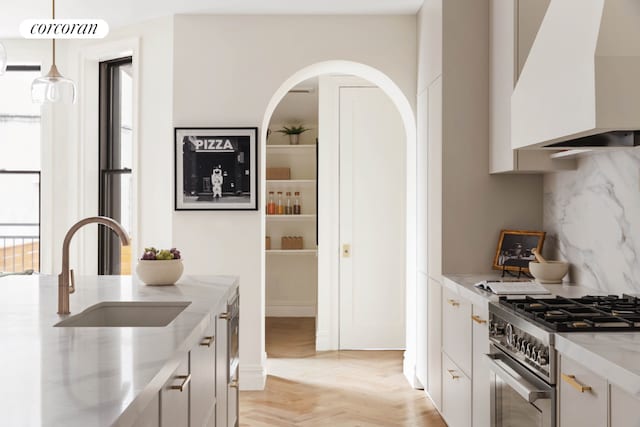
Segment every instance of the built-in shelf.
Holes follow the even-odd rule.
[[[267,220],[277,220],[275,221],[283,220],[287,221],[288,220],[311,220],[316,218],[316,214],[302,214],[298,215],[266,215]]]
[[[268,254],[275,254],[273,255],[280,254],[316,254],[318,250],[314,249],[292,249],[288,250],[274,249],[264,251]]]
[[[275,185],[284,184],[290,185],[297,184],[315,184],[317,180],[313,179],[291,179],[287,180],[268,180],[266,181],[268,185],[275,184]]]
[[[306,150],[311,149],[315,150],[316,146],[316,144],[307,144],[291,145],[285,144],[277,145],[273,144],[271,145],[267,144],[266,146],[268,151],[271,150]]]

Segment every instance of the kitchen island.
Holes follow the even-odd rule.
[[[228,298],[237,292],[238,282],[237,277],[219,276],[185,276],[174,286],[148,287],[130,276],[107,276],[77,277],[76,290],[70,301],[71,315],[57,315],[58,289],[57,276],[11,276],[0,279],[0,341],[2,345],[0,360],[3,371],[0,377],[4,385],[0,392],[0,408],[2,412],[2,426],[85,426],[136,425],[151,403],[158,400],[158,394],[192,348],[198,346],[217,315],[225,310]],[[191,302],[169,325],[159,327],[54,327],[58,322],[81,312],[92,305],[107,301],[140,301]]]

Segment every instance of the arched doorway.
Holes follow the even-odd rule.
[[[290,90],[303,81],[322,75],[349,75],[361,78],[380,88],[389,98],[398,111],[403,124],[405,135],[404,203],[405,211],[404,220],[405,240],[405,338],[406,348],[404,360],[404,372],[410,382],[414,383],[416,337],[415,331],[416,313],[416,181],[416,122],[411,104],[397,85],[386,75],[380,71],[364,64],[348,61],[327,61],[308,66],[295,73],[285,81],[273,95],[266,109],[261,129],[267,129],[276,107]],[[339,279],[336,275],[336,265],[339,261],[334,247],[320,245],[318,252],[319,271],[329,272],[318,281],[318,305],[316,345],[318,350],[326,350],[337,349],[338,327],[336,316],[331,314],[335,309]],[[260,194],[266,194],[267,188],[265,179],[267,132],[262,132],[260,144],[260,167],[261,173]],[[337,232],[331,218],[324,218],[319,214],[319,228],[334,234]],[[265,305],[265,256],[263,250],[261,276],[261,289],[263,312]],[[261,218],[262,240],[264,241],[266,225],[264,211]]]

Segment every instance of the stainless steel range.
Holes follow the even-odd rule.
[[[515,298],[501,297],[498,303],[489,303],[489,335],[491,343],[491,352],[488,356],[492,377],[492,425],[502,427],[555,426],[556,373],[557,359],[554,344],[554,332],[573,332],[640,331],[640,298],[625,295],[621,296],[610,295],[606,296],[589,296],[571,299],[560,297],[537,298],[533,297]]]

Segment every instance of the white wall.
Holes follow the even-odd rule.
[[[78,103],[72,106],[56,106],[53,161],[55,168],[53,244],[54,272],[58,271],[62,241],[68,227],[80,218],[98,214],[98,130],[97,126],[98,108],[98,61],[133,55],[134,75],[134,101],[139,106],[134,113],[134,180],[138,181],[134,193],[135,214],[132,252],[134,259],[144,246],[170,247],[172,243],[171,235],[173,142],[172,113],[172,72],[173,18],[168,17],[147,22],[112,32],[106,39],[94,41],[72,40],[58,41],[58,66],[62,74],[78,83],[79,95]],[[81,274],[95,274],[97,267],[97,227],[93,225],[80,230],[72,245],[72,265]]]
[[[382,71],[394,81],[413,104],[415,97],[415,16],[176,16],[174,24],[174,126],[251,126],[260,125],[270,99],[283,82],[295,72],[309,65],[326,60],[341,59],[363,63]],[[259,212],[173,212],[173,242],[184,250],[186,270],[196,273],[215,273],[240,274],[242,320],[241,349],[243,388],[262,388],[264,381],[264,342],[263,309],[264,291],[261,281],[261,272],[264,268],[262,253],[262,224]],[[265,195],[260,195],[259,204],[262,209]]]

